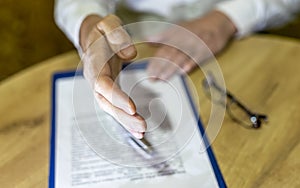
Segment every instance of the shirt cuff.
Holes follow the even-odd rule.
[[[92,15],[92,14],[101,16],[102,17],[106,16],[108,14],[108,10],[104,7],[95,2],[75,3],[71,2],[67,4],[69,5],[59,6],[64,10],[59,10],[59,8],[56,10],[55,19],[58,25],[64,32],[78,50],[80,52],[82,52],[79,42],[80,28],[83,21],[88,15]]]
[[[265,27],[265,24],[261,22],[261,17],[262,17],[260,7],[258,2],[256,1],[234,0],[230,1],[229,1],[218,3],[215,8],[215,9],[225,14],[234,24],[237,29],[237,34],[235,35],[239,38],[240,38],[244,37],[252,33]]]

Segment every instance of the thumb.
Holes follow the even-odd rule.
[[[134,46],[132,42],[131,38],[127,32],[122,26],[121,20],[116,16],[114,15],[109,15],[105,17],[99,22],[98,21],[97,27],[100,31],[103,35],[104,34],[111,49],[121,58],[127,60],[133,59],[137,54],[136,48]]]
[[[148,41],[154,43],[162,43],[163,42],[165,38],[164,35],[160,34],[158,35],[149,36],[145,39]]]

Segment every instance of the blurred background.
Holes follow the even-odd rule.
[[[74,49],[73,45],[68,40],[64,35],[57,27],[54,22],[53,14],[54,6],[54,0],[21,0],[23,1],[15,0],[1,0],[0,3],[0,76],[0,82],[19,71],[51,57]],[[298,18],[281,28],[261,32],[264,34],[274,34],[294,38],[300,39],[300,15]]]
[[[72,45],[64,35],[57,27],[54,22],[53,14],[54,6],[54,0],[1,0],[0,3],[0,75],[0,81],[21,70],[43,60],[70,50],[74,49]]]

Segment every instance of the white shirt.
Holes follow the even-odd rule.
[[[79,32],[81,24],[85,17],[91,14],[103,16],[114,12],[115,4],[121,1],[134,10],[154,13],[164,17],[171,21],[192,19],[200,16],[213,9],[219,10],[229,17],[236,27],[238,31],[238,36],[243,37],[256,31],[270,27],[277,26],[291,19],[300,9],[300,0],[55,0],[55,19],[57,24],[65,33],[77,48],[79,48]]]

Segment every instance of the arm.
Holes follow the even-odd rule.
[[[99,106],[106,112],[112,116],[130,132],[137,138],[142,138],[146,128],[146,121],[136,112],[136,108],[132,99],[123,92],[115,81],[115,79],[120,70],[122,61],[126,60],[130,60],[136,56],[136,50],[132,43],[131,39],[127,32],[123,29],[121,21],[116,15],[105,15],[109,12],[109,8],[105,9],[104,2],[108,5],[110,1],[90,0],[91,1],[77,0],[56,0],[55,16],[57,23],[70,39],[82,54],[83,72],[85,78],[91,86],[95,98]]]
[[[235,34],[237,31],[235,25],[226,15],[219,11],[214,10],[199,18],[179,24],[180,27],[175,27],[149,39],[151,41],[155,43],[162,43],[155,54],[155,58],[151,61],[147,68],[149,75],[154,79],[160,79],[164,80],[169,78],[176,73],[186,74],[198,66],[202,66],[204,61],[210,58],[221,51],[227,44]]]
[[[66,35],[69,38],[76,48],[80,50],[79,40],[80,28],[83,21],[88,15],[98,15],[99,17],[103,17],[114,11],[113,10],[114,6],[111,1],[91,0],[86,1],[84,0],[55,0],[55,9],[54,16],[56,23],[59,27]]]
[[[177,72],[186,73],[198,66],[204,61],[212,55],[215,55],[223,50],[233,36],[244,37],[256,31],[270,27],[274,27],[289,21],[300,9],[300,0],[232,0],[230,1],[224,1],[217,4],[214,10],[200,18],[180,24],[181,26],[195,34],[203,41],[212,53],[207,52],[207,50],[197,50],[199,55],[194,57],[192,59],[178,50],[168,46],[164,45],[158,49],[155,56],[166,60],[168,61],[153,60],[148,67],[149,75],[155,78],[167,79]],[[169,44],[177,44],[178,47],[182,47],[185,51],[192,52],[200,44],[196,44],[183,34],[168,31],[155,38],[154,42],[168,41]]]
[[[216,5],[216,9],[222,12],[232,20],[235,25],[237,29],[237,36],[242,37],[252,33],[266,28],[275,27],[283,24],[292,19],[295,14],[300,11],[300,0],[239,0],[228,1],[222,2]]]

